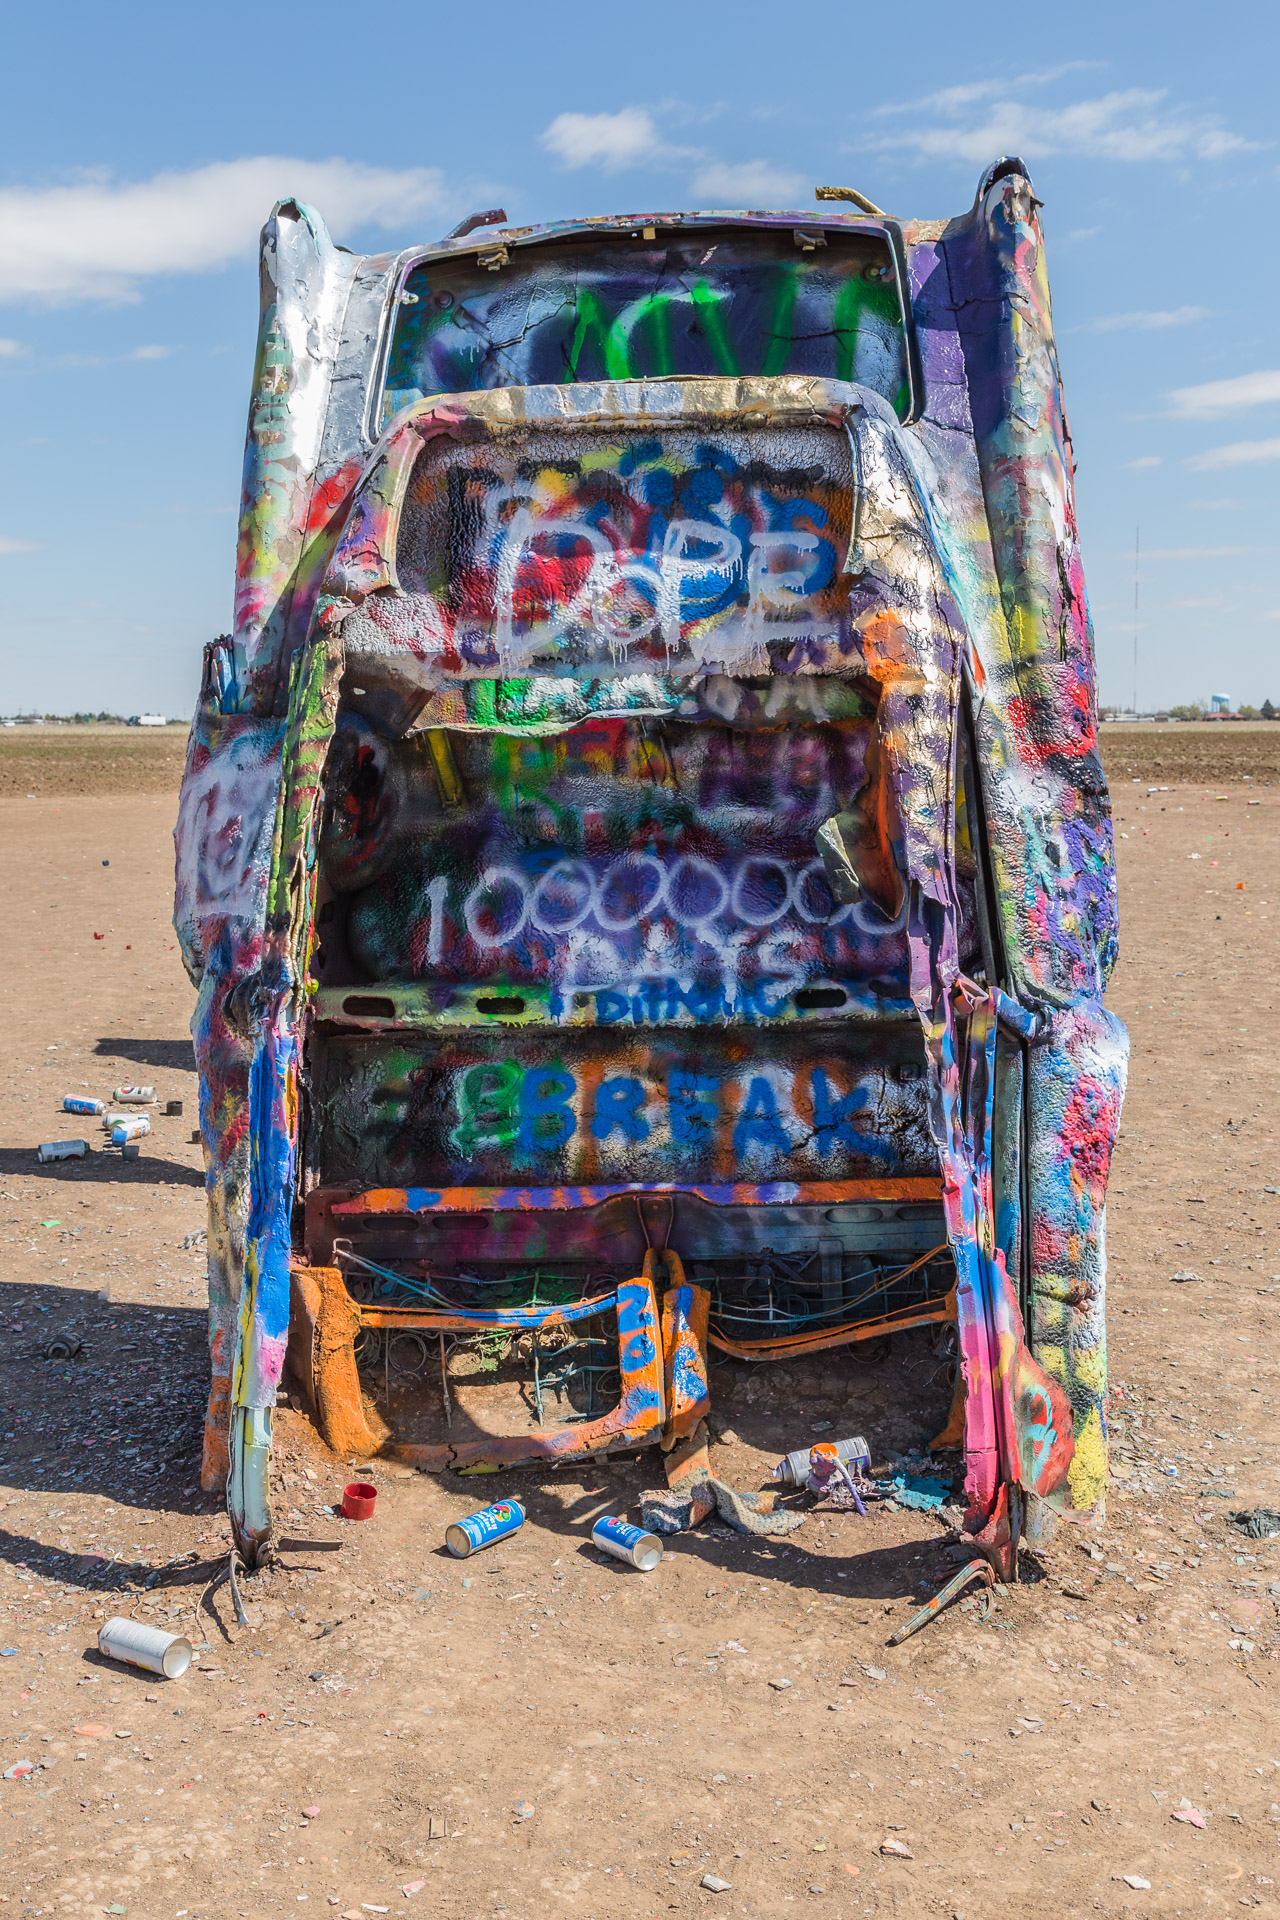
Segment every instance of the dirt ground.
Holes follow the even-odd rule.
[[[37,779],[28,739],[0,733],[0,889],[7,1041],[0,1064],[0,1395],[0,1772],[30,1760],[38,1772],[0,1781],[0,1902],[16,1913],[228,1920],[289,1910],[602,1920],[656,1914],[1021,1917],[1275,1909],[1280,1866],[1280,1543],[1245,1540],[1224,1519],[1236,1507],[1279,1504],[1274,1431],[1280,1279],[1276,1032],[1280,861],[1280,729],[1113,729],[1103,737],[1117,800],[1124,950],[1110,1002],[1131,1026],[1134,1065],[1112,1185],[1110,1321],[1116,1480],[1104,1526],[1059,1533],[990,1611],[955,1609],[897,1651],[885,1639],[947,1569],[940,1520],[904,1510],[813,1518],[788,1542],[748,1541],[715,1527],[674,1539],[655,1573],[639,1574],[592,1551],[588,1523],[661,1479],[653,1455],[604,1469],[460,1480],[329,1458],[299,1413],[277,1414],[277,1510],[285,1529],[343,1541],[340,1553],[297,1552],[246,1586],[249,1628],[237,1628],[223,1588],[196,1622],[192,1607],[226,1551],[226,1518],[196,1484],[205,1367],[201,1253],[182,1244],[204,1222],[186,984],[170,926],[170,826],[182,743],[131,734],[132,774],[53,742]],[[717,1469],[741,1488],[756,1485],[785,1445],[859,1432],[885,1457],[944,1401],[936,1353],[914,1334],[880,1360],[781,1375],[716,1374]],[[142,1078],[185,1114],[161,1119],[132,1166],[112,1154],[41,1168],[34,1145],[94,1129],[60,1113],[61,1096]],[[113,1612],[171,1624],[201,1644],[198,1670],[172,1684],[109,1665],[96,1654],[97,1625]],[[464,1564],[442,1552],[449,1520],[508,1494],[528,1502],[528,1523],[512,1540]],[[371,1525],[330,1517],[354,1464],[380,1488]],[[71,1360],[41,1357],[63,1331],[85,1343]],[[189,1552],[200,1560],[145,1587],[154,1570]]]

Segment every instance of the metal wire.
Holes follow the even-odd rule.
[[[798,1327],[814,1325],[824,1321],[845,1321],[861,1307],[947,1253],[949,1248],[945,1244],[931,1250],[906,1266],[888,1273],[880,1266],[872,1267],[872,1284],[851,1298],[844,1296],[837,1302],[813,1305],[796,1300],[788,1312],[777,1307],[774,1296],[775,1276],[771,1270],[765,1280],[768,1290],[768,1304],[756,1307],[748,1299],[726,1301],[721,1283],[716,1286],[716,1305],[710,1323],[722,1333],[729,1323],[775,1326],[786,1324]],[[799,1284],[800,1276],[794,1269],[798,1259],[802,1267],[810,1263],[812,1256],[769,1255],[769,1265],[783,1267],[783,1283]]]

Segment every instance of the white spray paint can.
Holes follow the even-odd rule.
[[[114,1100],[123,1104],[145,1105],[153,1103],[156,1097],[154,1087],[126,1084],[115,1089],[112,1096]]]
[[[100,1630],[98,1638],[99,1651],[106,1657],[174,1679],[183,1677],[192,1664],[192,1645],[187,1637],[171,1634],[129,1618],[115,1617],[106,1622]]]
[[[122,1146],[127,1142],[151,1132],[150,1119],[144,1113],[117,1120],[112,1128],[111,1137],[113,1145]]]

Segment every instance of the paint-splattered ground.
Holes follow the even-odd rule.
[[[192,1629],[191,1605],[223,1549],[225,1522],[195,1487],[201,1401],[200,1253],[181,1244],[202,1219],[185,983],[167,921],[173,758],[160,746],[149,792],[74,792],[72,783],[0,801],[6,1041],[0,1066],[0,1501],[0,1772],[30,1760],[34,1777],[0,1781],[0,1893],[11,1913],[254,1916],[287,1910],[604,1918],[676,1913],[1018,1916],[1215,1912],[1280,1906],[1280,1545],[1245,1540],[1225,1523],[1237,1507],[1280,1504],[1274,1425],[1280,1285],[1276,1033],[1280,911],[1280,782],[1267,789],[1271,735],[1241,728],[1260,756],[1209,787],[1116,773],[1125,952],[1111,1001],[1132,1027],[1135,1065],[1113,1184],[1111,1330],[1117,1481],[1106,1528],[1055,1542],[989,1616],[957,1611],[896,1653],[883,1645],[914,1591],[943,1567],[938,1522],[906,1513],[810,1520],[787,1550],[714,1532],[679,1540],[650,1577],[598,1559],[585,1542],[593,1513],[624,1509],[655,1476],[649,1461],[591,1473],[446,1483],[377,1469],[378,1519],[358,1528],[327,1515],[351,1469],[324,1456],[298,1414],[280,1415],[279,1510],[297,1534],[344,1538],[340,1555],[299,1554],[248,1590],[249,1630],[236,1629],[219,1594],[199,1672],[173,1685],[107,1667],[92,1651],[99,1619],[118,1610]],[[803,1414],[788,1420],[767,1378],[722,1387],[720,1468],[740,1485],[827,1419],[885,1449],[904,1444],[886,1403],[899,1394],[921,1423],[940,1391],[928,1347],[906,1338],[878,1368],[810,1377]],[[160,1121],[133,1168],[112,1157],[38,1169],[35,1142],[76,1132],[60,1098],[142,1077],[187,1111]],[[520,1491],[530,1519],[515,1541],[463,1565],[441,1556],[445,1524],[498,1492]],[[202,1564],[139,1593],[147,1572],[187,1552]],[[86,1343],[74,1360],[40,1358],[61,1330]]]

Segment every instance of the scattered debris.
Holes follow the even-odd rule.
[[[1228,1523],[1251,1539],[1267,1539],[1280,1535],[1280,1512],[1264,1507],[1229,1512],[1226,1516]]]
[[[1188,1268],[1174,1273],[1170,1276],[1172,1283],[1201,1283],[1202,1277],[1196,1272]]]
[[[66,1140],[39,1144],[37,1151],[38,1161],[43,1164],[86,1157],[91,1151],[89,1143],[83,1140]]]
[[[180,1679],[191,1666],[193,1651],[191,1641],[184,1636],[171,1634],[132,1619],[113,1617],[104,1624],[98,1635],[98,1649],[105,1657],[160,1674],[169,1679]]]
[[[901,1505],[917,1511],[934,1511],[948,1502],[951,1496],[952,1482],[934,1475],[912,1474],[900,1471],[880,1483],[891,1499]]]
[[[84,1351],[83,1341],[73,1334],[63,1333],[53,1336],[42,1351],[45,1359],[66,1359],[81,1355]]]
[[[884,1841],[880,1844],[879,1851],[882,1856],[911,1860],[915,1857],[912,1849],[903,1842],[892,1838]]]
[[[525,1524],[525,1510],[518,1501],[496,1502],[450,1525],[446,1530],[446,1544],[450,1553],[456,1558],[466,1558],[516,1532]]]
[[[648,1572],[654,1570],[662,1560],[663,1550],[661,1542],[656,1535],[631,1525],[618,1517],[606,1516],[597,1521],[592,1530],[592,1542],[602,1551],[628,1563],[642,1571]]]
[[[372,1519],[379,1490],[373,1484],[361,1482],[352,1482],[345,1487],[341,1504],[341,1512],[344,1518],[355,1521],[364,1521]]]
[[[773,1469],[772,1478],[786,1486],[799,1487],[805,1484],[810,1474],[814,1447],[798,1449],[787,1454]],[[857,1471],[867,1472],[870,1467],[870,1454],[866,1441],[860,1437],[821,1443],[823,1450],[841,1463],[853,1463]]]
[[[700,1884],[702,1888],[714,1892],[723,1892],[731,1890],[731,1883],[711,1873],[707,1873],[702,1878]]]

